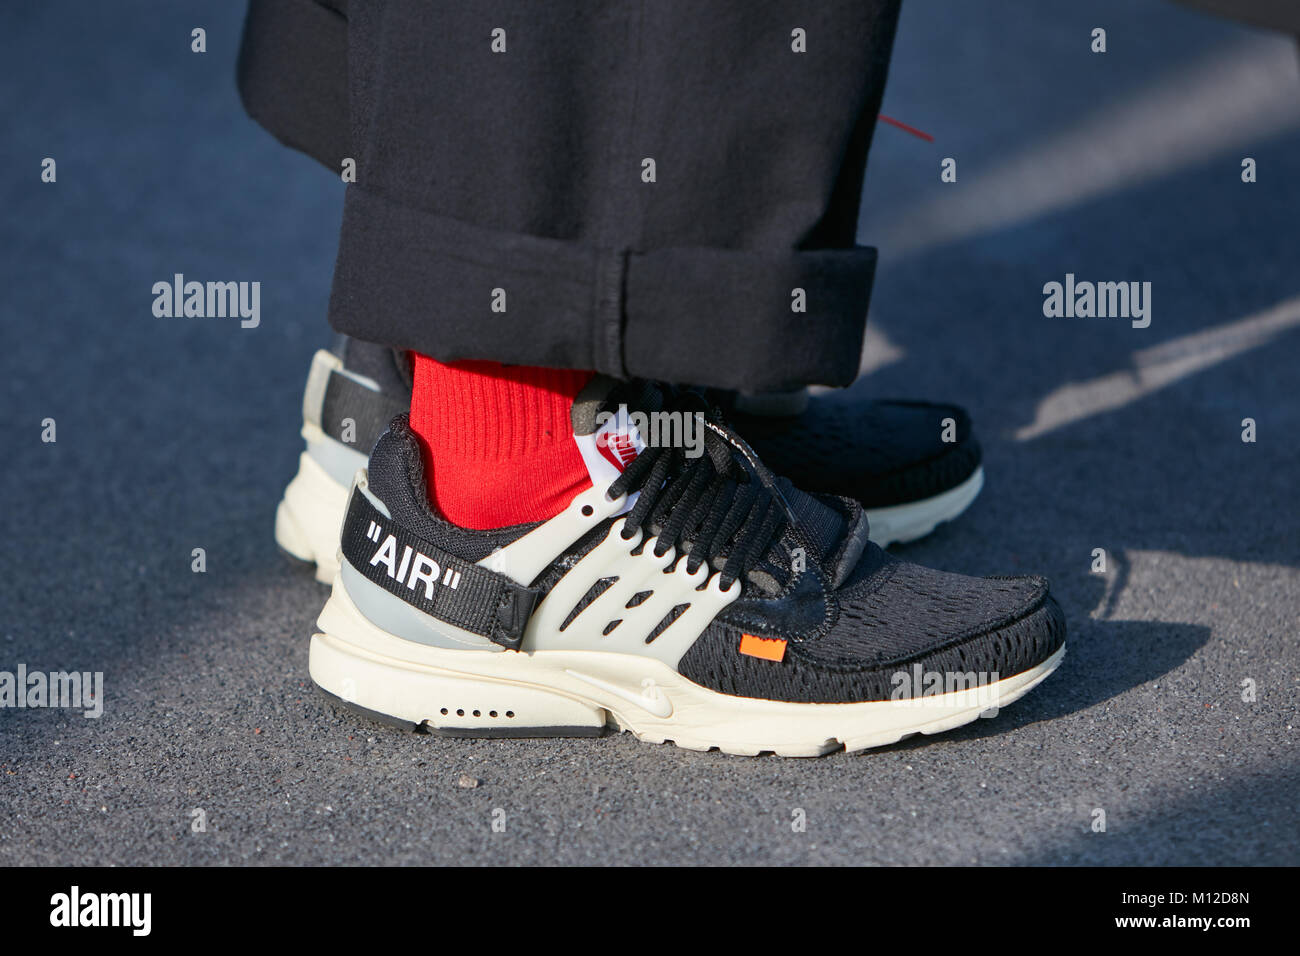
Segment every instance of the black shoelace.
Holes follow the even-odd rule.
[[[647,446],[611,485],[607,493],[612,498],[636,490],[640,496],[626,517],[622,537],[629,539],[649,522],[660,526],[654,553],[661,558],[671,546],[681,551],[688,540],[687,570],[694,574],[703,563],[725,557],[718,585],[725,589],[761,561],[772,542],[785,527],[788,512],[784,504],[763,481],[731,458],[733,451],[727,440],[706,426],[704,454],[689,458],[682,447]],[[700,398],[689,393],[676,397],[668,408],[688,415],[701,410]],[[720,471],[713,455],[718,454],[729,465]]]

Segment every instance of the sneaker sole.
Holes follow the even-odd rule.
[[[883,548],[896,543],[908,543],[929,535],[939,525],[959,517],[974,501],[982,489],[984,481],[982,465],[959,485],[932,497],[904,504],[865,510],[869,525],[869,539]]]
[[[310,647],[309,669],[314,683],[346,705],[407,728],[460,737],[520,737],[599,736],[607,730],[627,731],[646,743],[673,743],[685,749],[753,756],[768,752],[791,757],[817,756],[840,750],[851,752],[887,745],[914,734],[936,734],[966,724],[1023,696],[1054,671],[1064,657],[1064,646],[1034,668],[985,686],[915,699],[834,704],[781,702],[725,695],[691,682],[659,660],[634,655],[596,651],[535,651],[530,653],[448,650],[397,638],[373,624],[354,605],[337,577]]]

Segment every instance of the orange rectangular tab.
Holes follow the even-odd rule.
[[[743,632],[739,646],[739,652],[745,655],[779,662],[783,660],[786,649],[787,641],[779,638],[765,638]]]

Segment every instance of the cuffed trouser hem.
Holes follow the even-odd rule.
[[[762,391],[795,388],[806,384],[849,385],[857,374],[876,253],[872,248],[772,251],[682,247],[632,251],[494,230],[414,209],[350,184],[330,307],[330,322],[338,332],[415,351],[439,360],[490,359],[513,364],[590,369],[623,378],[641,377],[713,387]]]
[[[250,0],[238,62],[237,79],[241,98],[248,114],[286,146],[300,150],[338,173],[343,159],[349,155],[348,88],[346,70],[348,55],[347,21],[342,15],[311,0]]]

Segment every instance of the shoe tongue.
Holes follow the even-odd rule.
[[[596,375],[576,397],[571,408],[571,419],[575,441],[593,484],[601,485],[615,480],[646,447],[646,436],[642,435],[630,411],[649,412],[660,410],[663,405],[662,393],[652,384],[638,381],[622,382],[603,375]],[[633,491],[623,510],[630,510],[637,496]]]
[[[781,491],[794,514],[798,525],[804,533],[810,545],[817,550],[817,558],[821,560],[834,553],[842,541],[849,525],[846,516],[823,501],[793,486],[787,479],[782,478],[777,481]]]
[[[625,382],[597,374],[574,400],[571,415],[575,438],[594,483],[613,480],[645,447],[644,439],[622,410],[652,413],[664,409],[664,391],[653,382],[641,380]],[[812,552],[807,558],[821,567],[831,581],[837,583],[852,566],[865,545],[866,528],[860,512],[847,502],[839,509],[820,497],[801,491],[782,477],[773,482]],[[720,473],[743,471],[732,445],[706,430],[703,436],[705,450]],[[774,539],[767,563],[775,570],[776,566],[790,567],[790,554]],[[862,541],[846,541],[851,536]]]
[[[593,435],[608,418],[601,413],[615,414],[621,404],[629,409],[650,412],[661,410],[663,406],[663,391],[652,383],[642,380],[624,382],[602,374],[596,374],[575,398],[571,410],[571,421],[575,436]]]

